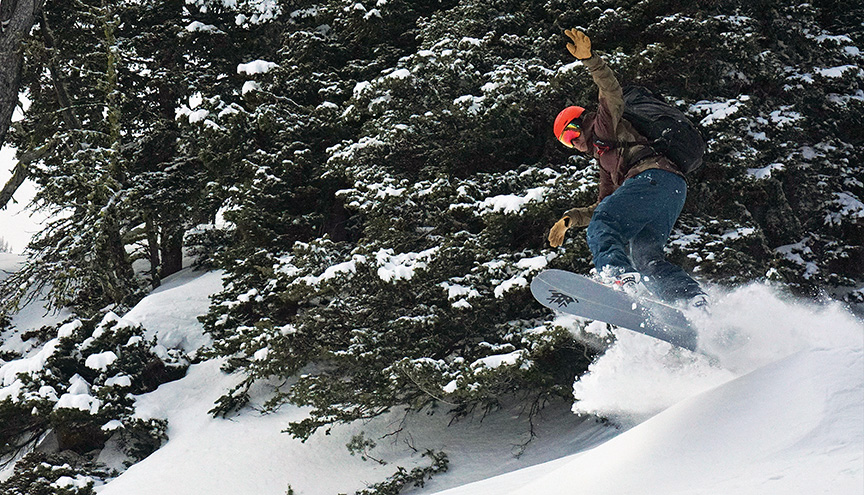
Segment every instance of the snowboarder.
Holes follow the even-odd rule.
[[[566,146],[594,156],[599,166],[599,197],[595,205],[570,209],[551,228],[548,239],[552,247],[561,246],[567,229],[587,226],[586,238],[596,268],[602,279],[633,295],[638,294],[640,281],[664,302],[687,301],[690,306],[707,309],[708,299],[698,283],[680,267],[666,260],[663,249],[686,200],[686,184],[682,174],[674,163],[647,145],[617,146],[613,143],[630,143],[647,140],[623,117],[625,103],[622,89],[614,73],[602,58],[592,52],[590,38],[582,32],[571,29],[564,32],[573,42],[567,44],[568,51],[588,68],[599,91],[597,112],[588,112],[583,107],[571,106],[560,112],[554,123],[555,137]]]

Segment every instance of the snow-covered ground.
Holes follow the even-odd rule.
[[[823,307],[781,298],[767,286],[751,285],[721,297],[709,321],[703,321],[702,339],[710,341],[733,334],[731,349],[713,348],[717,360],[667,351],[669,347],[640,335],[620,331],[618,343],[592,366],[592,371],[574,384],[576,412],[601,414],[633,427],[597,447],[549,463],[445,491],[439,495],[564,494],[850,494],[864,494],[864,325],[836,304]]]
[[[715,388],[682,401],[648,420],[595,448],[554,462],[446,491],[439,495],[562,494],[633,494],[642,493],[685,494],[864,494],[864,383],[864,366],[861,349],[834,349],[802,351]]]
[[[336,426],[328,436],[320,432],[303,444],[282,431],[289,422],[304,418],[305,409],[287,406],[267,415],[258,411],[273,384],[262,384],[252,391],[252,405],[229,419],[216,419],[207,413],[218,398],[241,379],[221,372],[219,360],[192,365],[186,377],[137,398],[136,411],[143,418],[167,418],[169,441],[159,450],[98,490],[100,495],[227,494],[283,495],[291,489],[297,495],[352,493],[391,475],[399,465],[409,469],[429,462],[421,454],[427,449],[444,450],[450,458],[450,470],[408,493],[449,495],[686,493],[691,494],[864,494],[864,324],[836,304],[820,306],[781,297],[774,288],[753,284],[724,295],[717,290],[713,318],[702,323],[704,341],[717,343],[731,336],[728,346],[713,344],[714,359],[672,349],[662,342],[621,330],[616,345],[593,364],[590,372],[573,385],[577,403],[551,405],[535,422],[536,437],[528,444],[528,422],[515,406],[482,418],[465,419],[449,427],[446,413],[405,417],[399,410],[362,425]],[[176,275],[122,318],[142,324],[162,345],[180,347],[191,352],[208,341],[196,317],[207,310],[209,295],[220,289],[220,274],[185,271]],[[387,466],[351,455],[345,445],[362,430],[379,445],[370,455],[388,461]],[[99,460],[119,468],[122,460],[110,443]],[[593,414],[611,418],[613,426],[595,420]]]
[[[21,330],[37,329],[44,325],[53,325],[67,318],[69,314],[65,311],[51,312],[46,309],[44,304],[38,300],[22,308],[22,309],[12,317],[12,330],[0,333],[0,352],[11,351],[25,356],[33,352],[38,352],[39,349],[33,349],[31,344],[21,340]],[[8,274],[18,269],[24,261],[23,256],[9,253],[0,253],[0,280],[5,279]]]

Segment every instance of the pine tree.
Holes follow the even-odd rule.
[[[462,6],[449,10],[390,2],[375,9],[344,9],[340,3],[295,16],[274,68],[256,78],[255,90],[248,93],[251,117],[236,117],[263,125],[254,133],[263,152],[246,155],[252,180],[237,186],[236,201],[225,215],[237,225],[237,234],[227,254],[228,289],[217,297],[206,324],[216,339],[217,352],[231,357],[231,369],[244,369],[252,380],[273,375],[289,376],[311,362],[327,362],[327,373],[306,374],[291,390],[274,398],[316,407],[310,419],[290,427],[301,438],[330,423],[370,417],[402,404],[418,410],[440,402],[452,404],[458,414],[494,407],[504,395],[533,389],[528,402],[569,395],[569,379],[587,364],[582,349],[565,330],[543,327],[542,310],[532,303],[525,278],[556,256],[541,254],[543,226],[553,215],[533,197],[556,196],[552,183],[582,188],[587,196],[586,176],[567,166],[568,174],[556,180],[557,170],[533,165],[546,153],[548,143],[533,134],[554,115],[541,101],[550,97],[547,80],[555,75],[541,60],[558,58],[540,49],[550,43],[552,28],[524,39],[502,34],[509,28],[527,33],[526,16],[506,13],[526,10],[542,18],[547,12],[518,2]],[[522,212],[504,212],[486,199],[522,196],[528,207]],[[242,387],[223,399],[220,412],[235,407],[245,394]],[[504,356],[501,367],[485,366],[499,357]]]
[[[121,137],[117,69],[116,19],[110,4],[90,3],[52,3],[40,25],[42,41],[31,44],[30,59],[47,61],[48,73],[29,63],[25,83],[35,98],[29,118],[19,123],[20,150],[51,142],[53,149],[31,173],[40,188],[34,200],[36,207],[54,217],[30,244],[31,254],[24,268],[5,281],[6,292],[12,296],[12,302],[31,296],[46,286],[53,307],[75,306],[86,312],[111,304],[130,304],[138,290],[123,238],[125,229],[123,186],[128,177],[125,164],[120,155]],[[61,40],[52,35],[55,27],[75,34]]]
[[[154,288],[163,279],[182,268],[185,235],[193,226],[211,221],[222,199],[214,177],[225,178],[224,169],[206,168],[198,155],[199,129],[176,116],[177,107],[197,94],[192,88],[206,78],[188,59],[209,67],[189,31],[182,27],[192,22],[183,2],[68,3],[60,1],[50,4],[28,56],[34,62],[25,82],[36,100],[26,119],[18,124],[19,150],[50,148],[41,165],[30,172],[41,187],[33,205],[57,218],[30,245],[34,253],[25,269],[8,282],[5,289],[12,303],[36,293],[35,288],[50,287],[49,296],[54,307],[73,306],[86,314],[109,304],[131,306],[143,293],[147,281]],[[132,266],[139,260],[147,261],[148,273],[133,273]],[[49,71],[40,70],[45,61]]]
[[[547,133],[555,112],[567,104],[592,104],[596,90],[584,70],[567,57],[560,32],[573,26],[585,27],[625,83],[643,83],[658,90],[700,122],[710,145],[706,166],[690,178],[690,199],[670,255],[709,280],[735,284],[776,275],[799,288],[853,282],[858,269],[840,273],[830,261],[855,255],[835,226],[857,224],[858,185],[845,171],[855,148],[811,118],[821,111],[852,120],[859,101],[851,96],[861,73],[839,68],[841,77],[823,76],[836,96],[826,98],[793,81],[849,64],[857,55],[847,38],[833,36],[818,25],[818,8],[783,3],[680,5],[676,3],[586,2],[575,10],[567,3],[501,1],[432,5],[423,14],[400,3],[349,8],[329,3],[293,13],[274,67],[247,85],[245,109],[231,118],[258,125],[244,155],[245,180],[232,191],[226,216],[238,227],[226,257],[227,285],[206,319],[218,352],[231,358],[230,368],[246,370],[250,380],[222,400],[220,412],[237,405],[250,381],[271,375],[290,376],[311,362],[326,363],[326,372],[308,374],[274,400],[314,406],[311,418],[290,428],[302,438],[329,424],[372,416],[401,403],[417,409],[436,403],[450,403],[457,412],[493,406],[501,395],[531,389],[544,396],[569,394],[563,384],[587,364],[571,358],[579,346],[532,302],[524,285],[541,266],[588,271],[591,259],[578,235],[562,257],[544,247],[545,228],[566,208],[593,202],[593,176],[584,157],[567,158]],[[833,282],[801,270],[796,260],[834,277]],[[487,370],[482,364],[498,359],[513,365]],[[815,191],[808,199],[799,193],[801,180]],[[827,182],[825,165],[837,170]],[[846,213],[832,214],[843,201]],[[816,167],[808,154],[820,156]]]

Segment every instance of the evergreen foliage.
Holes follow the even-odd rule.
[[[623,80],[655,87],[700,123],[710,145],[705,167],[692,177],[690,199],[669,255],[711,281],[737,284],[770,276],[802,289],[856,284],[858,269],[837,271],[838,262],[862,254],[835,227],[860,223],[860,182],[853,178],[854,137],[835,133],[827,114],[851,120],[862,102],[855,92],[862,75],[850,65],[861,57],[850,38],[827,33],[816,21],[816,7],[769,2],[764,5],[585,2],[578,10],[563,2],[492,1],[439,5],[432,11],[401,18],[401,3],[389,2],[371,11],[334,2],[292,14],[271,71],[256,75],[236,118],[241,133],[256,129],[242,150],[246,180],[234,187],[225,216],[237,229],[224,256],[227,286],[204,321],[220,354],[230,358],[229,370],[244,370],[250,379],[226,397],[214,411],[224,413],[243,403],[246,387],[259,377],[303,375],[273,400],[314,406],[309,418],[287,429],[302,438],[332,423],[371,417],[401,403],[415,409],[447,403],[455,414],[493,406],[501,395],[530,389],[542,397],[569,393],[566,384],[588,364],[570,357],[582,354],[566,330],[554,328],[529,297],[525,286],[533,273],[546,266],[587,271],[591,261],[580,235],[570,241],[564,254],[544,248],[544,230],[565,208],[593,202],[593,174],[583,157],[566,158],[548,136],[548,124],[563,105],[593,101],[594,88],[584,69],[565,57],[560,32],[575,25],[586,28]],[[388,36],[378,38],[377,23],[390,19]],[[825,87],[802,76],[822,73]]]
[[[102,468],[71,452],[66,452],[57,454],[33,453],[28,455],[17,464],[13,476],[0,484],[3,493],[9,495],[92,495],[96,493],[93,489],[97,481],[107,478],[110,474]]]
[[[494,406],[502,395],[531,390],[529,401],[569,393],[569,381],[589,364],[576,342],[532,303],[525,286],[533,273],[544,266],[588,271],[590,258],[578,234],[561,254],[544,247],[545,228],[566,208],[593,202],[593,173],[582,156],[566,159],[548,136],[548,124],[562,105],[592,101],[595,89],[581,67],[565,58],[560,30],[582,25],[597,42],[623,80],[657,88],[700,123],[710,145],[705,167],[692,177],[690,198],[669,255],[711,281],[737,284],[770,276],[801,290],[856,285],[861,268],[837,269],[862,254],[847,234],[861,230],[860,183],[854,176],[855,137],[838,131],[834,119],[860,119],[858,52],[850,38],[827,32],[816,22],[817,7],[768,2],[764,5],[585,2],[576,12],[562,2],[457,2],[406,18],[395,1],[370,11],[333,2],[292,14],[271,71],[255,74],[239,113],[230,115],[248,146],[212,153],[240,153],[244,180],[230,192],[225,216],[237,228],[223,257],[227,286],[204,321],[219,354],[230,358],[228,369],[247,372],[248,380],[222,400],[214,412],[225,413],[242,404],[249,384],[261,377],[303,375],[273,400],[313,406],[310,417],[287,428],[301,439],[330,424],[371,417],[403,404],[414,410],[445,404],[455,415]],[[390,19],[386,38],[376,25]]]
[[[399,495],[407,487],[423,487],[428,479],[437,474],[448,471],[449,461],[445,453],[428,450],[421,455],[431,459],[431,465],[424,467],[418,467],[413,469],[409,472],[404,467],[398,467],[397,471],[386,480],[372,485],[366,489],[356,492],[356,495]]]
[[[36,210],[43,210],[53,217],[28,246],[32,253],[25,267],[4,282],[4,291],[13,305],[45,288],[55,308],[77,307],[86,312],[111,304],[130,305],[137,291],[130,260],[125,249],[123,235],[129,221],[123,209],[122,188],[127,176],[125,165],[120,157],[121,126],[118,103],[116,19],[111,8],[96,2],[61,2],[48,6],[40,26],[40,42],[33,41],[28,48],[28,60],[41,60],[28,66],[22,79],[34,100],[26,119],[16,124],[17,147],[22,150],[47,146],[50,150],[30,174],[40,186],[33,203]],[[60,29],[64,36],[56,37],[53,29]]]
[[[19,150],[44,150],[44,158],[28,172],[40,187],[31,207],[50,215],[51,221],[31,242],[26,266],[4,282],[3,289],[7,307],[28,301],[44,287],[54,308],[70,307],[87,317],[110,305],[119,312],[129,308],[151,288],[182,268],[185,233],[199,224],[211,221],[222,200],[213,177],[224,170],[203,166],[196,147],[188,143],[201,137],[183,125],[196,118],[191,106],[198,97],[195,86],[204,83],[216,89],[215,77],[195,70],[198,64],[224,75],[226,65],[217,65],[215,56],[203,61],[213,47],[201,48],[194,31],[182,29],[190,21],[185,2],[70,2],[59,0],[49,3],[45,15],[28,46],[24,88],[34,100],[23,120],[15,123],[15,143]]]
[[[112,313],[107,313],[104,318],[88,320],[74,319],[52,329],[52,337],[39,353],[19,361],[19,365],[4,369],[3,382],[7,387],[0,402],[0,417],[4,418],[0,439],[0,458],[9,459],[40,441],[49,433],[57,444],[58,451],[68,451],[83,455],[102,449],[111,433],[118,432],[122,449],[133,463],[144,458],[161,446],[167,425],[161,420],[143,420],[134,416],[134,398],[130,395],[150,392],[162,383],[180,378],[184,375],[189,362],[177,350],[169,350],[144,339],[144,329],[124,321]]]
[[[73,307],[83,319],[74,334],[60,339],[44,373],[22,376],[22,396],[0,401],[0,456],[24,448],[46,429],[94,432],[95,444],[66,439],[81,454],[104,443],[103,425],[120,420],[138,456],[159,447],[166,425],[134,422],[126,393],[150,390],[166,377],[148,381],[142,370],[156,361],[182,375],[184,357],[141,340],[144,330],[98,322],[107,306],[119,313],[182,266],[183,248],[193,246],[203,266],[223,268],[225,285],[202,320],[214,343],[209,355],[226,358],[226,370],[245,374],[244,382],[221,399],[212,412],[226,416],[246,403],[253,382],[293,377],[272,396],[270,408],[287,402],[310,407],[309,417],[285,427],[302,440],[335,424],[370,418],[395,408],[463,416],[485,413],[514,395],[533,413],[549,398],[571,398],[572,378],[586,370],[593,353],[529,296],[528,280],[544,267],[590,272],[590,255],[581,232],[571,232],[562,250],[548,248],[546,231],[564,210],[596,201],[596,171],[589,160],[559,146],[549,132],[556,113],[567,104],[596,105],[596,89],[585,69],[566,52],[563,29],[583,28],[623,82],[647,85],[697,121],[709,146],[704,166],[688,177],[688,200],[667,254],[707,282],[731,285],[771,279],[798,293],[844,299],[861,311],[864,270],[864,184],[861,179],[863,111],[861,7],[854,2],[587,0],[577,5],[561,0],[417,0],[264,2],[252,0],[51,1],[27,48],[24,83],[32,104],[12,133],[19,150],[49,150],[31,173],[41,188],[33,206],[57,215],[32,242],[29,264],[5,282],[3,291],[16,303],[47,289],[54,307]],[[98,411],[54,410],[56,401],[75,375],[97,390]],[[430,453],[431,468],[399,472],[369,492],[394,493],[447,467],[442,453]],[[88,357],[111,351],[118,358],[103,371],[86,367]],[[367,454],[375,440],[359,438],[351,448]],[[121,371],[132,380],[128,387],[107,386]]]
[[[296,19],[287,36],[331,44],[348,42],[346,52],[374,60],[315,57],[318,79],[300,91],[293,85],[311,73],[299,60],[314,49],[297,43],[285,44],[273,69],[255,79],[261,92],[244,121],[261,125],[253,145],[269,147],[246,153],[252,179],[237,186],[237,201],[224,216],[236,225],[234,244],[227,250],[228,286],[204,322],[215,338],[215,351],[231,358],[230,369],[245,369],[251,379],[224,399],[216,411],[223,413],[243,402],[244,388],[257,378],[292,375],[311,363],[321,364],[324,370],[303,375],[290,389],[274,397],[273,406],[284,400],[315,407],[309,419],[290,426],[290,432],[304,439],[321,426],[375,416],[400,403],[417,410],[443,400],[460,414],[494,407],[502,396],[520,391],[536,391],[529,400],[541,401],[552,395],[569,396],[569,381],[588,362],[568,359],[577,345],[566,331],[541,331],[543,311],[533,305],[525,288],[528,277],[557,255],[542,253],[542,231],[553,214],[535,200],[558,183],[562,195],[574,182],[587,191],[584,173],[560,175],[552,168],[531,166],[547,144],[532,132],[546,124],[551,108],[533,117],[515,102],[538,111],[552,73],[533,59],[550,53],[531,53],[530,67],[508,66],[495,54],[496,42],[474,38],[484,19],[506,25],[520,20],[501,13],[522,8],[505,3],[467,14],[458,7],[421,20],[418,6],[406,24],[389,26],[413,32],[418,43],[403,44],[406,34],[367,39],[358,47],[354,36],[381,36],[380,31],[356,26],[401,16],[404,6],[394,1],[372,14],[332,7]],[[518,196],[529,206],[523,211],[505,211],[486,198]],[[457,32],[444,36],[436,31],[455,23]],[[528,39],[513,51],[533,50]],[[325,38],[317,31],[326,22],[330,30]],[[464,96],[485,89],[489,96]]]

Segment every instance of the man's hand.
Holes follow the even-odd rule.
[[[597,204],[586,207],[575,208],[567,212],[560,220],[556,222],[550,230],[548,237],[548,241],[552,247],[558,247],[562,245],[567,230],[574,227],[579,228],[588,226],[590,222]]]
[[[548,238],[551,247],[556,248],[562,245],[566,232],[571,227],[571,218],[566,215],[554,224],[549,233]]]
[[[565,30],[565,34],[574,42],[566,45],[568,50],[575,58],[582,60],[588,59],[592,57],[591,47],[591,43],[590,39],[584,32],[573,29]]]
[[[575,208],[564,214],[570,218],[570,227],[577,227],[579,228],[588,226],[592,218],[592,217],[597,204],[591,206],[579,208]]]

